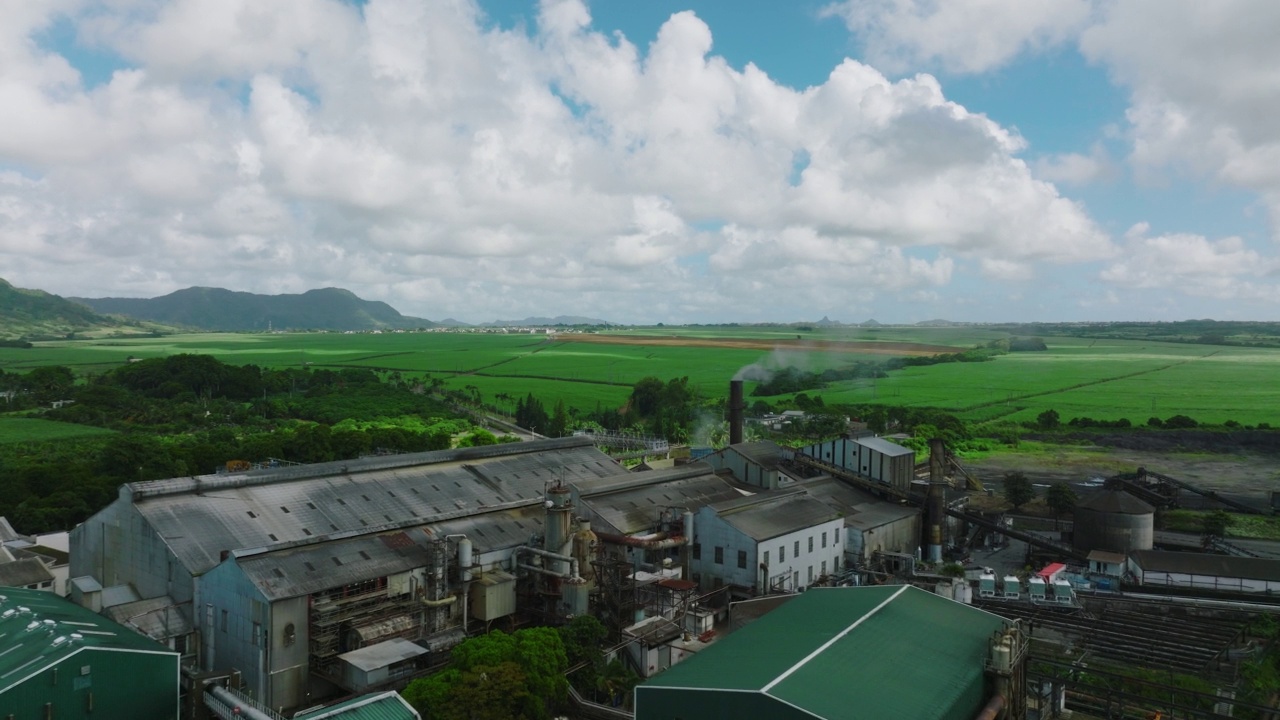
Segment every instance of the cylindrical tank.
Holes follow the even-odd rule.
[[[694,513],[690,511],[685,511],[682,516],[683,524],[683,534],[687,542],[693,542],[694,534]]]
[[[570,520],[573,508],[570,491],[567,486],[557,484],[547,490],[546,498],[547,510],[545,528],[544,550],[567,556],[571,551]],[[554,571],[560,573],[568,573],[568,561],[552,560],[549,567]]]
[[[561,598],[565,608],[566,614],[575,617],[588,613],[589,586],[587,582],[580,578],[564,580],[561,586]]]
[[[1134,550],[1148,550],[1153,547],[1154,531],[1154,508],[1145,502],[1121,490],[1104,490],[1082,499],[1074,509],[1073,542],[1076,549],[1085,552],[1100,550],[1126,554]]]
[[[585,518],[578,518],[578,529],[573,538],[572,556],[578,560],[580,578],[581,577],[588,582],[594,581],[594,570],[592,564],[595,555],[598,539],[592,530],[590,520]]]
[[[964,604],[972,604],[973,591],[971,585],[967,582],[958,580],[953,589],[954,591],[953,599],[957,602]]]
[[[472,578],[473,552],[473,547],[472,543],[469,539],[464,537],[458,543],[459,578],[461,582],[470,582]]]

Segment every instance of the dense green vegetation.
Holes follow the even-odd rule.
[[[6,415],[0,415],[0,507],[20,531],[35,532],[69,528],[110,501],[120,483],[213,472],[231,462],[321,462],[381,452],[408,452],[498,442],[492,434],[476,429],[431,395],[426,384],[390,373],[381,376],[368,369],[264,368],[228,365],[206,355],[176,355],[132,363],[77,383],[69,368],[54,366],[38,368],[26,374],[0,373],[0,387],[8,388]],[[73,401],[52,409],[51,400]]]
[[[499,720],[543,720],[566,709],[570,682],[564,674],[572,666],[580,666],[570,677],[575,688],[586,697],[608,700],[628,694],[640,679],[616,661],[605,664],[602,652],[606,631],[599,621],[589,616],[580,616],[559,629],[543,627],[521,629],[509,634],[497,630],[464,641],[452,650],[450,666],[443,671],[411,682],[401,694],[427,720],[473,720],[481,717]]]

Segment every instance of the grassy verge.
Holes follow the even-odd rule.
[[[1228,537],[1248,539],[1280,540],[1280,517],[1232,514],[1227,533]],[[1203,531],[1203,518],[1210,513],[1205,511],[1178,509],[1165,511],[1162,515],[1164,529],[1177,532],[1199,533]]]

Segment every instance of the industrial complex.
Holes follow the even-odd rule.
[[[1225,694],[1239,681],[1241,662],[1260,650],[1245,628],[1257,617],[1280,609],[1269,602],[1280,585],[1277,559],[1161,550],[1153,514],[1171,494],[1114,483],[1079,502],[1073,529],[1031,531],[970,506],[976,480],[955,472],[939,441],[919,464],[912,450],[883,437],[851,435],[797,449],[743,440],[742,384],[732,384],[730,446],[689,461],[630,470],[601,450],[590,435],[310,465],[246,470],[122,485],[115,501],[70,532],[65,601],[47,588],[0,589],[0,637],[21,637],[31,653],[0,649],[0,692],[28,703],[114,703],[110,691],[76,695],[87,680],[27,692],[20,681],[37,672],[76,675],[58,663],[117,643],[144,664],[164,663],[156,691],[167,699],[139,717],[361,717],[378,707],[411,718],[412,709],[388,692],[441,667],[463,639],[492,630],[565,623],[585,613],[598,617],[609,632],[610,652],[646,681],[634,693],[637,718],[793,717],[1046,718],[1069,707],[1145,707],[1131,691],[1088,686],[1078,669],[1089,662],[1093,678],[1128,666],[1207,677]],[[1207,698],[1171,695],[1170,709],[1199,708]],[[618,708],[589,708],[583,717],[617,717]]]

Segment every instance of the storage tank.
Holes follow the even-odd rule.
[[[589,583],[594,580],[594,569],[592,562],[595,556],[598,539],[592,530],[590,520],[585,518],[578,518],[578,531],[573,535],[572,548],[572,556],[578,561],[579,569],[579,576]]]
[[[955,585],[953,599],[957,602],[964,604],[972,604],[973,596],[972,586],[968,582],[958,581]]]
[[[463,536],[458,543],[459,580],[464,583],[470,582],[472,578],[473,556],[473,546],[471,541]]]
[[[570,489],[561,483],[549,488],[546,493],[546,516],[544,536],[544,549],[550,552],[567,556],[571,551],[572,537],[570,533],[570,520],[573,508]],[[555,572],[565,575],[569,572],[568,562],[560,560],[550,560],[550,567]]]
[[[1083,498],[1077,505],[1074,512],[1073,543],[1076,549],[1083,552],[1098,550],[1126,554],[1135,550],[1149,550],[1153,548],[1154,528],[1154,507],[1122,490],[1104,490]]]

